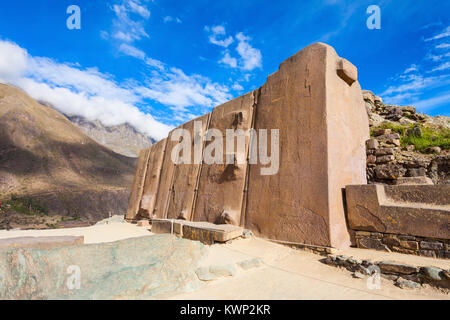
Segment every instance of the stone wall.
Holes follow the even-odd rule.
[[[141,153],[132,195],[126,217],[130,220],[146,218],[178,219],[237,225],[249,229],[260,237],[319,246],[346,247],[351,243],[346,225],[342,189],[348,184],[366,184],[365,142],[369,137],[368,117],[364,109],[364,103],[357,77],[357,69],[348,61],[339,57],[333,48],[324,44],[318,43],[307,47],[282,63],[278,71],[268,77],[267,82],[259,89],[218,106],[211,113],[179,126],[191,133],[191,141],[195,135],[193,129],[193,121],[202,121],[202,127],[198,135],[203,140],[202,155],[212,142],[204,139],[206,129],[220,129],[224,135],[226,129],[265,129],[268,133],[268,153],[275,146],[279,152],[279,170],[270,176],[261,174],[269,165],[260,163],[249,164],[250,145],[248,136],[245,141],[245,154],[235,152],[234,156],[244,158],[246,164],[226,164],[224,155],[223,164],[174,164],[170,157],[179,140],[173,138],[174,130],[170,133],[168,138],[154,145],[148,153]],[[279,130],[279,144],[271,145],[272,129]]]
[[[436,258],[443,258],[450,259],[450,240],[446,239],[435,239],[409,235],[393,234],[363,231],[356,231],[355,237],[356,239],[356,246],[359,248],[381,250],[379,251],[396,252]]]

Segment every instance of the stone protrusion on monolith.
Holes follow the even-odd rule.
[[[345,185],[366,183],[365,160],[365,141],[369,138],[368,120],[355,66],[338,56],[333,48],[325,44],[317,43],[307,47],[282,63],[278,71],[268,77],[267,81],[261,88],[216,107],[211,113],[195,120],[201,121],[201,133],[205,132],[201,149],[202,161],[190,164],[173,162],[172,154],[183,140],[178,138],[179,131],[175,130],[168,135],[164,156],[149,160],[147,174],[153,174],[153,168],[160,168],[159,183],[155,197],[154,187],[147,193],[147,186],[143,192],[141,208],[150,208],[154,217],[239,225],[251,230],[259,237],[305,244],[343,248],[351,244],[345,218],[343,197]],[[215,140],[209,139],[211,135],[223,140],[223,154],[221,163],[207,161]],[[276,155],[277,165],[261,161],[261,135],[264,130],[266,137],[266,158]],[[227,138],[227,129],[242,130],[236,134],[243,143],[233,142],[234,150],[226,150]],[[194,120],[179,127],[190,133],[189,144],[194,144]],[[152,195],[150,205],[144,197]],[[255,162],[254,152],[259,153]],[[130,202],[130,207],[137,204]]]

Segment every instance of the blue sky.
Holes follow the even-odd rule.
[[[214,106],[261,86],[268,75],[276,71],[281,62],[309,44],[319,41],[332,45],[338,53],[358,67],[359,78],[362,88],[371,90],[387,103],[416,106],[421,111],[433,115],[450,115],[450,1],[341,1],[337,0],[319,1],[192,0],[188,1],[162,0],[34,0],[17,0],[0,3],[0,81],[21,87],[34,98],[49,102],[65,113],[82,115],[90,119],[98,119],[107,125],[129,122],[139,130],[157,139],[163,138],[172,127],[211,110]],[[81,8],[81,30],[70,30],[66,27],[67,7],[74,4]],[[378,5],[381,10],[381,29],[369,30],[365,23],[369,16],[366,12],[368,5]]]

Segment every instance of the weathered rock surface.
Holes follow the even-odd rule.
[[[409,235],[439,239],[450,239],[450,185],[398,186],[386,186],[379,184],[375,185],[355,185],[346,187],[346,193],[348,213],[348,220],[350,228],[354,230],[371,231],[394,234]]]
[[[205,253],[206,248],[199,243],[177,238],[169,235],[158,235],[124,240],[111,243],[95,244],[60,248],[49,250],[25,249],[0,249],[0,299],[145,299],[158,294],[189,291],[198,287],[200,283],[195,272],[199,261]],[[80,288],[76,290],[76,281],[72,282],[78,274],[80,278]]]
[[[364,103],[357,77],[356,67],[346,60],[339,57],[332,47],[319,43],[309,46],[283,62],[277,72],[269,76],[266,83],[258,89],[215,108],[211,113],[179,126],[191,133],[191,144],[194,138],[193,123],[200,120],[203,126],[197,135],[204,140],[204,131],[217,128],[224,134],[226,129],[265,129],[270,135],[272,129],[279,130],[279,144],[268,145],[268,154],[279,149],[279,170],[267,175],[261,174],[267,170],[268,164],[249,164],[248,157],[250,150],[249,136],[245,137],[244,151],[238,150],[223,157],[233,155],[248,162],[229,164],[198,164],[191,158],[191,164],[174,164],[170,156],[178,142],[172,139],[175,130],[169,134],[164,151],[156,151],[156,145],[151,148],[151,153],[164,154],[163,159],[158,158],[141,163],[135,179],[142,181],[143,167],[148,166],[142,196],[139,200],[140,183],[135,183],[132,200],[126,219],[136,220],[145,215],[149,218],[165,218],[237,225],[251,230],[257,235],[266,238],[322,246],[345,247],[350,244],[344,213],[344,207],[341,190],[348,184],[366,184],[365,167],[365,141],[369,138],[367,113],[363,109]],[[206,141],[201,148],[204,152],[211,142]],[[346,148],[342,148],[342,141],[346,141]],[[150,168],[160,173],[150,173]]]
[[[437,146],[433,146],[427,149],[425,153],[416,151],[414,145],[401,145],[402,139],[409,136],[424,137],[423,128],[429,128],[433,130],[450,130],[450,118],[443,116],[432,117],[416,113],[416,109],[411,106],[396,106],[383,104],[381,100],[376,100],[372,92],[363,89],[365,105],[370,120],[369,122],[373,132],[373,137],[366,142],[367,154],[367,178],[369,183],[377,183],[394,184],[400,179],[418,176],[431,179],[434,184],[450,184],[450,152],[447,147],[443,149]],[[389,125],[393,127],[404,128],[403,134],[393,133],[391,129],[379,128],[385,125]],[[423,181],[419,179],[410,179],[408,184],[429,184],[429,180]],[[389,153],[383,152],[386,147],[391,149]],[[386,157],[387,153],[394,157]]]

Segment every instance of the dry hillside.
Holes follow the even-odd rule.
[[[45,212],[80,219],[87,218],[95,221],[110,214],[121,214],[126,210],[129,191],[135,170],[135,159],[120,155],[99,144],[90,138],[58,111],[40,104],[18,89],[10,86],[0,84],[0,198],[4,202],[14,194],[14,199],[32,198],[34,203],[27,202],[29,208],[39,207]],[[29,215],[31,210],[25,210]]]

